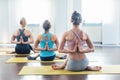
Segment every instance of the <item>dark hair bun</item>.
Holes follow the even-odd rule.
[[[45,22],[44,20],[43,27],[45,31],[48,31],[51,27],[51,25],[49,21],[47,19]]]
[[[72,21],[74,25],[79,25],[82,20],[81,15],[81,14],[76,11],[74,11],[72,15]]]
[[[75,14],[77,14],[77,11],[72,12]]]

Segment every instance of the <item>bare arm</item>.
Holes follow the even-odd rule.
[[[17,42],[19,41],[15,41],[16,36],[15,38],[14,34],[11,39],[11,43],[14,44],[21,44],[21,41]]]
[[[14,44],[21,44],[21,39],[18,43],[18,41],[15,41],[16,36],[14,35],[18,34],[18,31],[17,31],[12,35],[11,39],[11,43]]]
[[[53,48],[47,50],[51,51],[55,51],[58,50],[59,42],[55,34],[54,36],[55,40],[55,45],[57,45]]]
[[[36,50],[40,50],[38,51],[45,50],[47,49],[45,48],[38,48],[38,46],[41,40],[40,40],[42,36],[43,35],[39,35],[36,40],[34,44],[34,48],[32,49]]]
[[[88,35],[87,34],[87,38],[86,42],[88,46],[88,48],[84,50],[79,48],[80,53],[85,53],[94,52],[94,48],[92,43]]]
[[[22,38],[22,44],[30,44],[34,42],[33,37],[31,31],[30,34],[30,38],[29,36],[30,40],[31,41],[24,42]]]
[[[59,53],[74,53],[76,51],[72,50],[68,50],[64,49],[65,44],[66,40],[65,38],[67,33],[64,33],[62,40],[60,44],[59,51],[58,49]]]

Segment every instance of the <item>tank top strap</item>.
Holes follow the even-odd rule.
[[[47,41],[51,41],[51,33],[45,34],[44,32],[43,35],[43,40]]]
[[[48,41],[51,41],[51,33],[49,33],[48,36]]]
[[[82,41],[82,40],[77,33],[71,30],[74,34],[76,38],[80,41]]]
[[[23,29],[19,29],[20,35],[21,36],[25,35],[24,34],[25,29],[21,30]]]

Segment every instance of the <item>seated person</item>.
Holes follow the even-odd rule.
[[[54,64],[52,66],[53,69],[56,70],[60,69],[64,69],[72,71],[90,70],[97,71],[101,70],[101,67],[99,66],[88,66],[89,62],[89,61],[86,56],[86,53],[94,52],[94,48],[92,43],[88,35],[79,28],[79,26],[82,20],[80,13],[79,13],[76,11],[72,14],[71,21],[73,24],[73,29],[70,30],[64,33],[60,46],[59,51],[61,53],[68,53],[68,57],[64,63],[60,65]],[[85,43],[89,46],[88,47],[87,49],[83,49],[85,48],[83,47]],[[67,49],[64,48],[64,47],[67,42]]]
[[[57,38],[55,34],[50,33],[49,30],[51,27],[51,25],[49,21],[47,19],[43,24],[43,28],[45,32],[44,33],[39,35],[36,40],[34,46],[34,52],[36,50],[40,51],[40,59],[43,61],[51,61],[55,59],[56,55],[55,51],[59,48],[58,47],[59,43]],[[40,44],[40,47],[37,46]]]
[[[32,34],[29,30],[25,29],[26,25],[26,21],[25,18],[22,18],[20,21],[21,28],[17,29],[14,34],[13,34],[11,38],[11,42],[12,44],[16,44],[15,51],[15,53],[20,54],[29,54],[32,49],[31,45],[29,44],[32,43],[33,43],[33,38]],[[17,40],[18,41],[15,40],[16,38]]]

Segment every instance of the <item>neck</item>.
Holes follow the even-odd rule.
[[[25,29],[25,27],[21,26],[21,29]]]
[[[45,31],[46,34],[50,33],[48,32],[50,31]]]
[[[79,25],[73,25],[73,30],[78,30],[79,28],[80,30]]]

